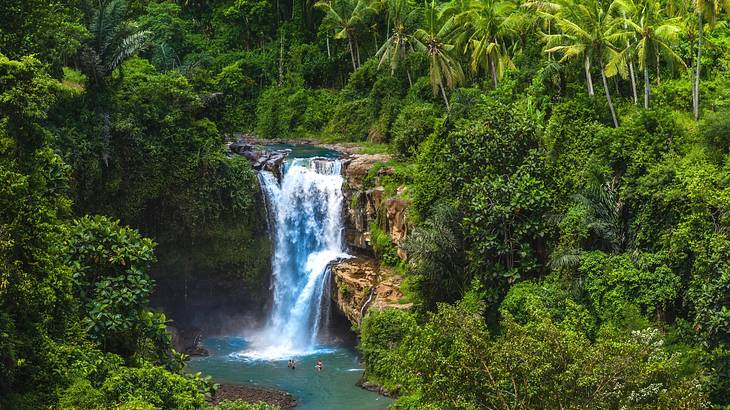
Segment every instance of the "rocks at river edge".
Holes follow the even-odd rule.
[[[179,329],[168,325],[167,329],[171,335],[173,347],[179,352],[187,354],[189,356],[208,356],[209,352],[201,345],[202,335],[202,330],[195,328],[183,328]]]
[[[397,398],[399,393],[400,385],[397,389],[391,390],[387,389],[381,385],[367,380],[363,379],[357,383],[362,388],[369,391],[378,393],[386,397]]]
[[[228,144],[229,151],[235,154],[240,155],[246,158],[251,162],[252,166],[255,170],[265,170],[270,172],[276,176],[279,181],[282,177],[282,164],[292,150],[287,149],[268,151],[249,142],[248,138],[242,138]]]
[[[222,384],[210,401],[213,404],[218,404],[225,399],[230,401],[241,400],[248,403],[253,403],[264,402],[278,407],[283,410],[294,409],[297,405],[297,401],[295,397],[289,393],[281,391],[254,386],[248,385]]]
[[[364,313],[371,309],[381,310],[387,308],[409,309],[411,304],[400,303],[403,295],[399,290],[402,278],[390,269],[380,266],[376,260],[369,258],[357,257],[359,258],[341,259],[331,263],[331,272],[334,283],[333,293],[332,297],[339,310],[354,324],[359,324]]]
[[[253,164],[254,169],[259,170],[265,170],[270,172],[275,175],[280,182],[283,176],[282,164],[292,150],[284,149],[286,150],[280,150],[263,153]]]

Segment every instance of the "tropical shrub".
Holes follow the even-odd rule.
[[[399,113],[393,125],[392,131],[393,137],[392,145],[395,153],[402,158],[409,158],[415,156],[418,151],[420,145],[433,131],[435,127],[435,121],[439,117],[439,113],[431,103],[413,103],[404,106]]]

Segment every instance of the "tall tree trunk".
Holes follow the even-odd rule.
[[[493,81],[495,90],[498,86],[498,82],[497,73],[494,56],[490,56],[489,61],[490,59],[490,68]]]
[[[703,34],[703,16],[701,10],[698,14],[698,45],[697,49],[696,70],[695,77],[693,83],[694,87],[693,98],[693,112],[695,120],[698,120],[700,116],[699,103],[699,89],[701,66],[701,54]]]
[[[326,43],[327,49],[328,60],[331,60],[331,54],[329,38],[327,35],[326,39]]]
[[[354,72],[357,68],[356,64],[355,55],[353,44],[351,37],[348,36],[348,46],[350,51],[353,69]]]
[[[359,45],[357,41],[357,39],[355,39],[354,42],[356,51],[357,61],[357,67],[360,67],[361,65],[360,54],[359,49]]]
[[[547,20],[547,34],[550,35],[551,33],[551,21],[549,20]],[[552,52],[548,52],[548,61],[552,62],[553,61],[553,57]]]
[[[594,90],[591,76],[590,71],[590,59],[588,55],[588,54],[585,55],[584,64],[585,72],[588,91],[589,96],[593,97],[594,95]]]
[[[408,81],[409,85],[409,87],[412,87],[412,80],[409,69],[406,67],[405,71],[406,71]]]
[[[628,61],[629,70],[630,74],[631,82],[634,104],[638,104],[637,90],[636,85],[636,79],[634,71],[633,61],[630,55]],[[624,19],[623,26],[624,30],[627,30],[626,13],[622,11],[623,19]],[[626,43],[626,47],[629,48],[631,44],[627,38]]]
[[[649,108],[650,86],[649,73],[648,62],[645,57],[644,70],[644,108],[647,109]]]
[[[660,70],[660,57],[658,52],[657,51],[656,58],[656,76],[657,86],[661,85]]]
[[[603,84],[605,92],[605,94],[609,107],[612,116],[614,127],[617,128],[619,126],[617,118],[610,94],[610,91],[608,87],[603,64],[602,60],[599,59],[600,71]]]
[[[280,24],[280,18],[281,20],[280,11],[280,0],[276,0],[276,6],[277,24],[277,29],[279,28]]]
[[[283,76],[284,78],[283,69],[283,33],[284,32],[280,31],[280,45],[279,66],[279,75],[278,84],[280,87],[283,83]]]
[[[446,95],[445,90],[443,86],[443,82],[441,81],[439,84],[442,96],[444,100],[447,110],[448,112],[450,109],[450,107],[447,96]]]
[[[630,59],[629,61],[629,69],[630,73],[632,90],[634,102],[634,104],[638,104],[638,97],[637,93],[636,80],[633,63]]]

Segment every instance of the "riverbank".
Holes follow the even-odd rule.
[[[294,409],[297,405],[297,399],[289,393],[282,391],[254,386],[238,384],[221,384],[215,395],[210,401],[213,404],[217,404],[224,400],[241,400],[250,403],[254,403],[263,402],[280,407],[283,410],[287,410]]]

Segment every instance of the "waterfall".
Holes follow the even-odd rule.
[[[251,346],[241,354],[245,357],[275,359],[307,354],[316,351],[317,339],[323,319],[323,309],[327,309],[328,304],[322,302],[329,287],[329,263],[338,258],[348,256],[344,253],[342,212],[343,206],[341,161],[316,158],[298,158],[286,161],[283,165],[281,182],[269,171],[261,171],[259,177],[273,231],[272,236],[274,243],[272,271],[273,306],[266,327],[250,338]]]

